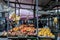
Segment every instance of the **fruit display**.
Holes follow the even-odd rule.
[[[39,33],[38,31],[38,36],[45,37],[55,37],[55,36],[52,32],[51,34],[51,30],[48,28],[40,28]]]
[[[8,34],[13,36],[18,35],[36,35],[35,32],[35,28],[32,26],[27,25],[23,24],[18,27],[16,27],[8,31]]]
[[[23,36],[36,36],[36,29],[33,24],[23,24],[19,26],[11,29],[9,30],[7,31],[9,32],[5,32],[5,30],[2,35],[3,35],[6,36],[4,35],[13,36],[20,36],[18,37]],[[49,28],[44,27],[42,28],[38,28],[38,36],[41,37],[55,37],[55,36],[51,31]]]

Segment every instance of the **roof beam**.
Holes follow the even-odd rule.
[[[55,7],[59,7],[60,6],[60,2],[59,4],[55,4],[55,3],[51,5],[47,8],[43,9],[44,10],[51,10]]]
[[[31,4],[25,3],[13,2],[10,1],[10,3],[13,3],[16,4],[14,3],[19,4],[27,5],[36,6],[35,4]],[[44,7],[43,5],[39,5],[37,6]],[[3,1],[6,3],[7,3],[7,1]]]
[[[48,5],[51,1],[51,0],[45,5],[45,7],[50,5]]]
[[[16,7],[17,9],[25,9],[29,10],[33,10],[35,9],[25,8]],[[15,7],[11,6],[9,7],[15,8]]]

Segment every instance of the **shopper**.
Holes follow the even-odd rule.
[[[43,25],[39,19],[38,24],[39,28],[42,28],[43,26]]]

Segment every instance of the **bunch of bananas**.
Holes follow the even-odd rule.
[[[10,20],[11,19],[17,23],[20,19],[20,16],[19,16],[14,13],[10,16]]]

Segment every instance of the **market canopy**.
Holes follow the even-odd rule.
[[[35,0],[15,0],[17,1],[13,0],[9,0],[10,4],[10,8],[11,7],[15,8],[15,2],[16,4],[16,8],[27,9],[34,9],[34,6],[36,6]],[[60,6],[60,0],[58,0],[58,5],[56,0],[39,0],[38,4],[41,11],[43,9],[44,10],[51,9],[57,6]],[[6,2],[7,2],[7,0],[3,0]],[[20,3],[20,7],[19,5]]]
[[[36,5],[35,0],[15,0],[17,1],[13,0],[9,0],[9,4],[10,2],[9,6],[13,8],[15,8],[15,4],[16,4],[16,8],[19,9],[20,9],[20,12],[21,18],[26,18],[29,14],[29,18],[33,18],[33,11],[29,11],[32,10],[36,10],[34,8]],[[60,0],[58,0],[58,2],[55,0],[39,0],[38,3],[38,9],[41,10],[46,10],[53,9],[57,9],[57,7],[60,9],[59,5],[60,7]],[[5,3],[7,3],[7,0],[4,0]],[[18,11],[17,14],[19,14]],[[22,9],[23,10],[21,10],[21,9]],[[25,9],[26,9],[26,10],[25,11]],[[28,10],[27,11],[27,9],[28,9]],[[17,11],[17,10],[16,9],[16,11]],[[44,11],[44,13],[45,13],[45,12]],[[27,15],[26,16],[26,14],[27,14]]]

